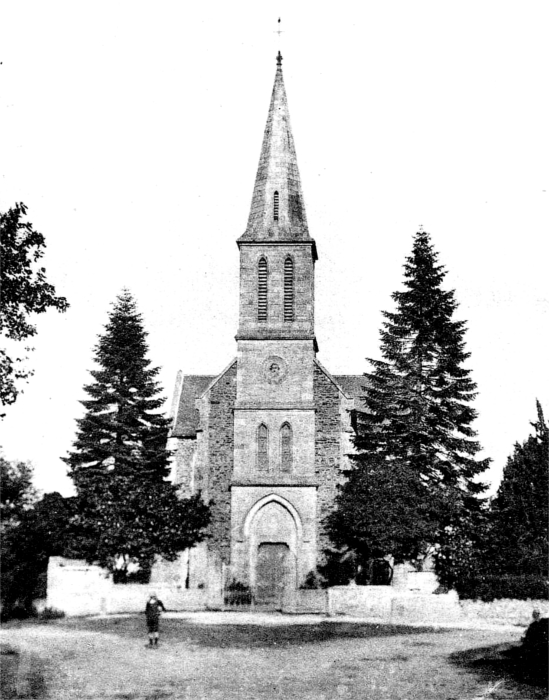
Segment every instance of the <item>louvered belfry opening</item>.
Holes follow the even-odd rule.
[[[267,260],[263,257],[259,259],[258,268],[258,321],[267,321],[267,293],[268,289],[267,280],[268,275],[267,264]]]
[[[288,256],[285,260],[284,265],[284,321],[294,321],[294,266],[292,258]]]
[[[284,472],[290,472],[292,468],[292,431],[290,426],[288,423],[284,423],[281,428],[280,432],[281,448],[281,470]]]
[[[274,191],[274,200],[273,217],[275,222],[278,222],[279,218],[279,195],[278,191]]]
[[[266,425],[262,424],[258,427],[257,436],[257,466],[259,471],[267,471],[269,467],[268,452],[268,430]]]

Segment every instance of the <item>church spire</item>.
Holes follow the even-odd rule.
[[[277,58],[277,67],[272,95],[255,183],[250,213],[246,230],[240,240],[269,241],[310,241],[293,137],[290,124],[290,120],[282,70],[282,56],[279,50]]]

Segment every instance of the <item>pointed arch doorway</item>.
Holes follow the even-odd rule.
[[[249,522],[250,572],[254,601],[257,606],[274,610],[281,609],[286,595],[296,587],[297,570],[298,529],[292,507],[284,499],[273,497],[259,503],[253,508]]]

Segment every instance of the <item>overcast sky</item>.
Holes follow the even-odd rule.
[[[107,320],[108,308],[125,285],[134,293],[149,333],[150,359],[157,366],[169,405],[177,372],[216,375],[236,354],[239,258],[236,242],[246,225],[279,49],[284,56],[283,69],[310,231],[319,248],[316,272],[316,329],[322,365],[335,374],[368,372],[367,357],[379,357],[380,312],[392,309],[391,293],[402,286],[402,266],[420,224],[429,232],[460,306],[456,317],[467,321],[466,343],[478,392],[476,425],[485,455],[495,460],[487,476],[494,491],[513,443],[530,435],[537,396],[549,415],[548,310],[548,212],[549,114],[547,85],[549,4],[545,1],[377,2],[104,2],[2,2],[0,9],[0,210],[24,201],[30,221],[47,237],[47,277],[72,305],[64,316],[52,310],[40,318],[31,363],[36,373],[2,423],[0,443],[7,458],[32,461],[39,489],[72,492],[62,457],[72,446],[96,339]],[[276,35],[278,16],[284,33]]]

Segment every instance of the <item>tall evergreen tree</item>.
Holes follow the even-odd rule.
[[[541,405],[537,402],[538,419],[532,425],[535,429],[535,434],[530,436],[521,444],[515,443],[513,454],[508,457],[503,476],[497,495],[491,502],[462,549],[454,548],[449,566],[445,568],[446,577],[463,597],[491,600],[495,598],[547,598],[549,594],[547,583],[548,576],[549,532],[548,492],[549,482],[549,427],[544,418]]]
[[[538,400],[537,405],[537,421],[532,424],[536,434],[530,436],[521,444],[515,443],[513,454],[508,457],[502,480],[496,497],[491,506],[491,546],[487,556],[495,571],[500,573],[538,575],[548,578],[549,535],[548,531],[549,523],[548,494],[549,490],[549,426],[545,420],[541,406]]]
[[[125,290],[117,299],[109,315],[109,321],[95,349],[95,358],[99,368],[90,372],[95,381],[84,388],[91,399],[82,401],[87,413],[78,422],[79,429],[73,450],[66,459],[77,490],[77,515],[74,524],[76,538],[73,554],[83,556],[116,572],[121,580],[136,562],[146,571],[156,554],[173,560],[177,553],[204,538],[204,530],[209,522],[209,510],[198,494],[186,500],[178,498],[175,487],[168,482],[170,453],[167,448],[169,421],[159,411],[163,403],[156,377],[159,370],[151,367],[147,355],[148,349],[141,316],[130,293]]]
[[[452,318],[458,306],[453,292],[441,288],[446,272],[439,263],[427,232],[417,232],[411,253],[404,266],[404,290],[392,294],[397,309],[383,312],[384,320],[381,332],[381,360],[370,359],[374,371],[365,378],[365,411],[357,413],[354,464],[338,497],[336,510],[328,520],[328,527],[336,543],[356,548],[362,542],[362,557],[369,557],[375,552],[391,553],[399,560],[416,557],[430,545],[439,544],[464,521],[464,514],[478,508],[477,496],[486,488],[475,478],[488,467],[489,460],[477,460],[476,455],[480,448],[471,425],[477,414],[470,404],[475,396],[476,386],[464,364],[470,355],[465,349],[465,323]]]

